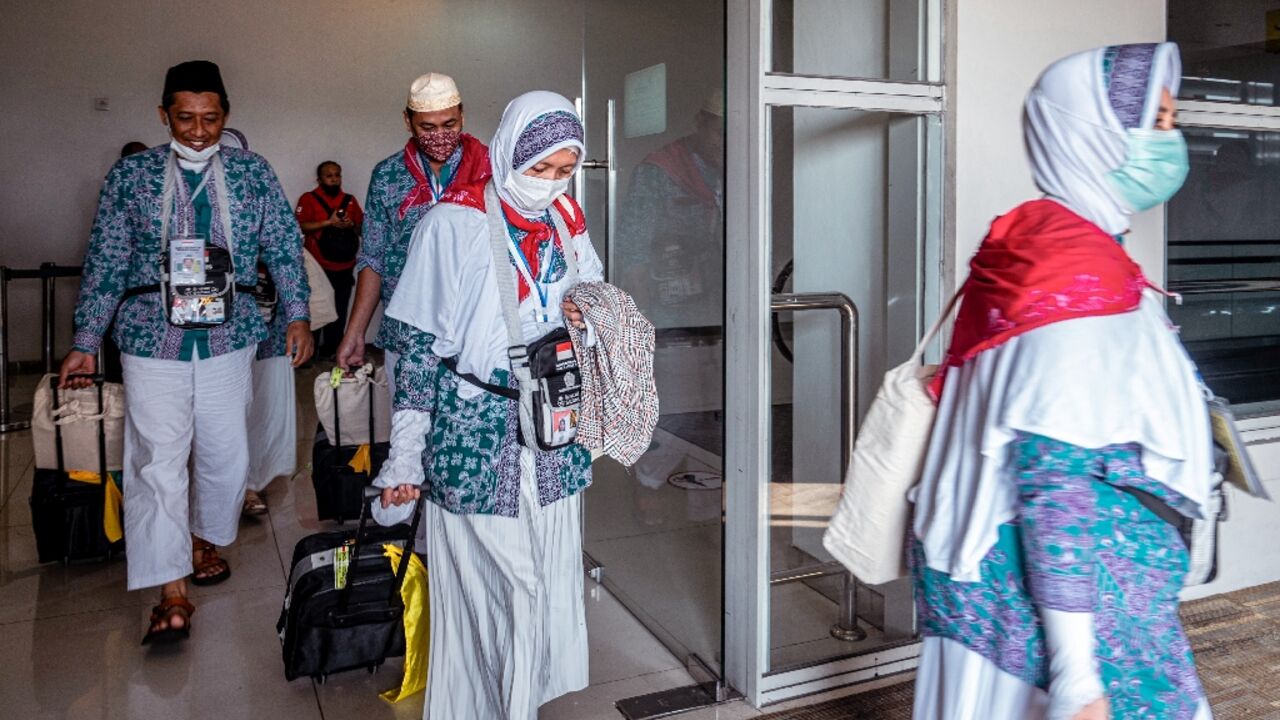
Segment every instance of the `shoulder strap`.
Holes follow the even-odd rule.
[[[560,240],[567,267],[566,276],[568,288],[576,285],[578,277],[578,267],[574,237],[568,229],[563,217],[558,209],[553,209],[550,213],[553,223]],[[557,204],[564,208],[570,215],[574,214],[573,209],[566,196],[562,195],[557,200]]]
[[[339,210],[345,210],[350,203],[354,198],[354,196],[350,194],[344,194],[343,198],[339,206]]]
[[[519,318],[518,303],[518,293],[513,273],[509,269],[510,261],[508,248],[510,244],[505,220],[502,214],[500,200],[491,179],[485,186],[485,203],[491,253],[504,319],[507,329],[510,348],[523,347],[523,337]]]
[[[473,374],[459,371],[457,365],[457,356],[441,358],[441,363],[451,372],[475,386],[494,394],[513,400],[519,400],[519,391],[514,389],[485,382]]]
[[[915,363],[919,363],[926,348],[938,334],[951,315],[963,295],[963,287],[955,293],[937,319],[929,330],[919,342],[911,358]]]
[[[321,206],[325,210],[326,214],[332,214],[333,210],[323,198],[317,189],[310,192],[313,197]]]

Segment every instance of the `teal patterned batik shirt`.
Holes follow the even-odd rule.
[[[193,352],[216,356],[258,344],[269,334],[252,296],[238,292],[226,324],[204,331],[186,331],[169,325],[159,293],[142,294],[120,301],[128,289],[158,284],[160,275],[163,182],[170,147],[164,145],[118,160],[104,182],[84,264],[80,293],[75,312],[75,350],[95,353],[114,317],[114,337],[122,352],[139,357],[188,360]],[[309,320],[309,290],[303,264],[301,231],[271,165],[253,152],[232,148],[221,148],[231,220],[232,252],[237,269],[249,277],[260,260],[268,266],[281,296],[278,310],[288,322]],[[199,336],[186,337],[191,332],[204,332],[202,343]]]
[[[372,174],[367,194],[361,244],[355,271],[357,275],[366,267],[378,273],[381,279],[380,297],[384,307],[389,304],[405,264],[414,228],[423,215],[435,204],[435,200],[408,208],[403,218],[399,215],[402,202],[416,186],[416,181],[405,165],[404,151],[400,150],[378,163]],[[438,176],[434,178],[441,192],[447,187],[454,177],[462,159],[463,147],[459,146],[442,167]],[[385,349],[395,349],[390,343],[391,337],[384,322],[375,338],[375,344]],[[422,162],[423,167],[430,173],[430,163]]]

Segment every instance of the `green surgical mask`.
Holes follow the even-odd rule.
[[[1111,186],[1125,205],[1134,213],[1144,211],[1167,201],[1181,188],[1189,172],[1189,161],[1186,141],[1179,130],[1132,129],[1127,132],[1127,152],[1124,164],[1106,175]]]

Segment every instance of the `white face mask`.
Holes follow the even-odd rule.
[[[518,210],[531,213],[544,211],[561,195],[567,191],[571,179],[549,180],[514,172],[509,174],[504,182],[504,188],[514,202]]]
[[[177,155],[183,166],[189,169],[197,169],[203,167],[220,149],[220,143],[212,144],[199,151],[185,145],[175,139],[171,141],[170,146]]]

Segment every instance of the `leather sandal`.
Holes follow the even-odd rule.
[[[153,607],[147,632],[142,640],[142,645],[173,642],[186,639],[190,636],[191,616],[196,609],[185,596],[179,595],[170,595],[162,598],[159,604]],[[172,622],[175,616],[183,620],[181,627],[173,627]]]
[[[217,549],[210,543],[200,541],[195,543],[194,551],[201,553],[201,561],[197,564],[193,564],[193,573],[190,581],[197,586],[208,586],[220,583],[228,579],[232,573],[229,564],[219,556]]]
[[[265,514],[269,509],[259,493],[250,490],[246,492],[243,504],[242,513],[247,516],[257,516]]]

